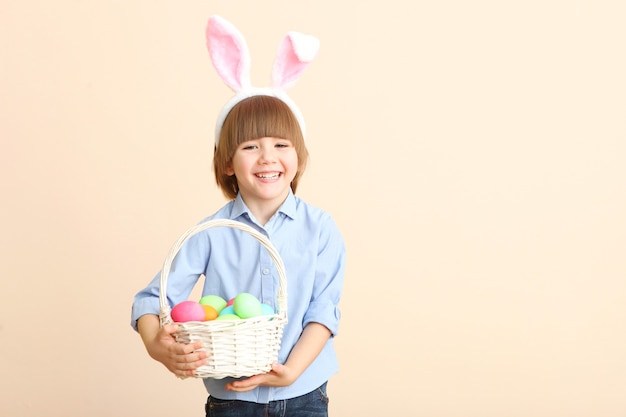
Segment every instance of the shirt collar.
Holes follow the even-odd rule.
[[[296,218],[296,198],[291,189],[286,199],[276,212],[281,213],[292,219]],[[251,214],[248,208],[245,204],[242,198],[240,193],[238,193],[233,203],[230,214],[230,219],[234,220],[245,214],[251,215]]]

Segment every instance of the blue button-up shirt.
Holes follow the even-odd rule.
[[[284,363],[306,325],[312,322],[321,323],[329,329],[333,337],[337,334],[340,316],[339,303],[343,285],[345,266],[345,248],[343,239],[335,223],[328,213],[307,203],[291,193],[275,215],[263,226],[259,225],[239,195],[213,215],[203,220],[225,218],[240,221],[254,227],[270,239],[283,261],[287,278],[287,310],[288,322],[284,329],[278,361]],[[214,294],[229,299],[241,292],[248,292],[258,296],[260,301],[276,308],[276,296],[280,284],[276,269],[266,249],[246,232],[226,227],[216,227],[197,234],[188,240],[178,253],[167,280],[167,296],[170,307],[188,298],[198,279],[204,274],[203,295]],[[261,403],[291,398],[308,393],[319,386],[339,370],[331,337],[315,360],[292,385],[285,387],[259,387],[249,392],[239,393],[223,390],[230,378],[216,380],[208,378],[203,381],[209,393],[219,399],[236,399]],[[136,329],[136,320],[144,314],[159,314],[159,272],[146,288],[136,294],[132,309],[131,325]]]

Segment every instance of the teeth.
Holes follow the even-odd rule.
[[[258,177],[262,179],[273,179],[278,178],[279,174],[280,173],[264,173],[262,174],[257,174],[257,178]]]

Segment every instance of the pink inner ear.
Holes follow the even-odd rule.
[[[302,62],[295,52],[291,37],[286,36],[281,43],[277,55],[273,70],[273,81],[274,87],[285,89],[292,85],[299,77],[301,73],[305,70],[309,63],[310,62]]]
[[[237,29],[228,22],[220,18],[214,17],[209,20],[206,32],[207,45],[211,58],[213,64],[218,74],[227,85],[233,90],[238,91],[249,84],[249,53],[244,39]]]

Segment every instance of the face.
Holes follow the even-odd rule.
[[[227,175],[235,175],[241,195],[248,206],[262,204],[277,208],[285,199],[289,193],[291,183],[297,173],[298,161],[296,150],[290,140],[270,137],[264,137],[243,142],[238,146],[226,171]]]

